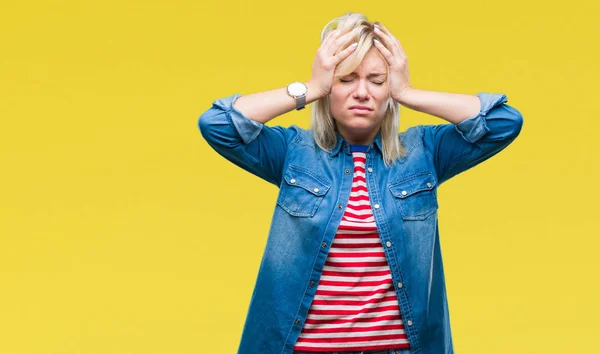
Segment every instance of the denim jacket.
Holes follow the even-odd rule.
[[[314,296],[329,249],[349,199],[353,176],[353,159],[349,144],[338,132],[336,145],[329,151],[322,150],[315,142],[310,131],[294,125],[288,127],[270,126],[251,120],[233,106],[240,93],[215,101],[210,109],[203,113],[198,122],[202,136],[215,151],[236,165],[279,188],[271,225],[241,337],[238,354],[291,354],[302,328]],[[488,159],[508,146],[519,135],[523,122],[520,112],[507,104],[506,94],[479,93],[481,112],[457,124],[418,125],[398,134],[408,154],[391,167],[384,166],[381,136],[377,135],[366,150],[366,180],[375,221],[390,269],[412,354],[454,354],[439,235],[437,188],[448,179]]]

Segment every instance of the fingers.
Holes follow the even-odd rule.
[[[395,43],[392,39],[391,36],[387,30],[386,29],[384,33],[384,27],[381,25],[375,25],[375,34],[386,44],[388,48],[393,49]]]
[[[349,39],[356,35],[360,28],[354,28],[353,30],[346,33],[342,35],[340,31],[336,29],[337,32],[334,37],[329,37],[330,41],[328,47],[325,48],[328,54],[333,56],[339,49],[343,45],[349,41]]]
[[[329,52],[335,41],[341,36],[341,32],[340,29],[336,29],[328,33],[322,45],[323,50]]]
[[[321,47],[325,49],[326,48],[330,46],[331,41],[339,35],[339,30],[337,29],[331,31],[326,34],[321,45]]]
[[[385,58],[388,63],[391,67],[394,63],[393,61],[394,57],[391,51],[386,48],[379,40],[375,39],[374,41],[375,45],[375,47],[379,49],[379,50]]]
[[[378,23],[374,25],[376,33],[380,34],[379,35],[383,34],[385,38],[386,36],[396,41],[398,40],[391,34],[391,33],[383,24],[379,23]]]
[[[346,58],[357,48],[358,44],[359,43],[353,43],[345,49],[340,52],[334,56],[335,61],[335,65],[339,64],[340,62]]]
[[[398,39],[391,34],[388,29],[381,24],[375,24],[375,34],[384,41],[384,42],[393,54],[400,56],[398,57],[403,57],[406,55]]]

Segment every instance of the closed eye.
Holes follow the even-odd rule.
[[[346,79],[348,80],[340,79],[341,82],[346,83],[350,82],[353,80],[351,79]],[[373,82],[374,84],[378,85],[382,85],[386,82],[384,81],[382,82]]]

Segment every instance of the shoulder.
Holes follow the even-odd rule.
[[[292,144],[300,140],[305,139],[306,134],[306,130],[296,125],[291,125],[287,127],[279,125],[275,125],[261,124],[263,128],[263,131],[266,131],[270,133],[276,132],[279,135],[286,140],[288,145]]]
[[[399,139],[401,144],[409,153],[416,148],[423,145],[424,127],[423,125],[418,125],[409,128],[402,132],[398,133]]]
[[[293,139],[291,142],[292,144],[306,146],[315,147],[317,146],[316,142],[314,138],[312,129],[308,129],[302,128],[296,125],[292,125],[288,128],[293,134]]]

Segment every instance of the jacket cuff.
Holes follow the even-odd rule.
[[[455,128],[462,137],[467,141],[473,144],[487,134],[490,130],[486,121],[486,115],[491,109],[508,101],[506,94],[495,94],[480,92],[476,95],[480,98],[481,107],[480,112],[476,115],[468,118],[455,125]]]
[[[216,100],[213,105],[219,107],[226,112],[228,119],[233,126],[235,128],[245,144],[249,143],[257,137],[261,131],[264,125],[261,123],[248,118],[243,113],[236,109],[233,105],[236,99],[242,96],[241,94],[234,94],[234,95]]]

